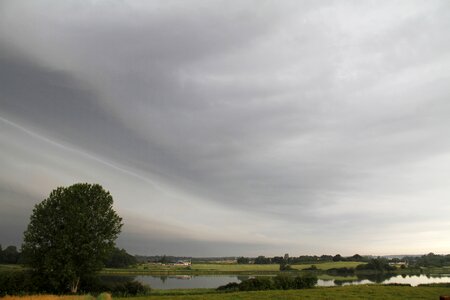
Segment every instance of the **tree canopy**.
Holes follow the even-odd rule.
[[[60,187],[52,191],[47,199],[36,205],[30,218],[30,222],[24,234],[24,242],[22,248],[25,261],[42,280],[48,284],[50,289],[58,291],[65,291],[69,290],[74,293],[78,290],[81,280],[92,276],[103,267],[103,263],[114,249],[115,241],[121,230],[122,220],[113,209],[113,199],[109,192],[105,191],[99,184],[78,183],[68,187]]]
[[[111,268],[123,268],[128,267],[131,265],[137,264],[137,259],[133,256],[128,253],[127,253],[125,249],[114,248],[107,260],[105,262],[105,266]]]

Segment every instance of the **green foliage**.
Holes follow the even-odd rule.
[[[333,259],[334,262],[346,260],[344,259],[343,258],[340,254],[338,254],[334,256]]]
[[[124,268],[137,264],[137,261],[135,257],[127,253],[125,249],[114,248],[105,263],[105,266],[109,268]]]
[[[312,276],[298,276],[296,277],[284,275],[278,275],[274,277],[260,277],[252,278],[245,280],[238,284],[236,283],[230,283],[220,287],[216,289],[219,291],[249,291],[272,290],[279,290],[298,289],[313,288],[317,283],[317,278]]]
[[[356,270],[371,270],[381,272],[392,271],[396,269],[395,267],[389,265],[389,261],[387,259],[379,257],[379,258],[372,259],[366,264],[360,265],[356,267]]]
[[[149,286],[144,285],[141,283],[137,281],[127,281],[123,283],[116,284],[106,289],[109,291],[115,296],[130,296],[147,295],[151,290]]]
[[[227,291],[229,292],[234,291],[238,291],[239,289],[239,283],[233,282],[231,282],[227,284],[219,287],[216,289],[219,291]]]
[[[170,259],[165,255],[163,255],[159,261],[160,263],[165,264],[170,262]]]
[[[269,264],[271,263],[271,259],[269,258],[264,257],[266,256],[259,256],[255,259],[254,263],[257,264]]]
[[[114,243],[122,227],[121,219],[112,208],[113,200],[110,194],[97,184],[76,184],[69,187],[60,187],[52,191],[48,198],[36,205],[30,218],[30,222],[24,234],[23,254],[26,262],[37,275],[45,282],[50,290],[58,292],[76,292],[80,282],[85,277],[91,276],[101,269],[105,260],[114,248]]]
[[[38,284],[40,282],[33,278],[32,273],[23,271],[17,271],[15,272],[0,272],[0,297],[6,295],[6,294],[10,295],[14,295],[21,294],[25,292],[29,293],[32,292],[36,292],[40,290]]]
[[[9,246],[2,251],[1,248],[1,244],[0,247],[0,263],[12,264],[16,264],[18,263],[20,258],[20,254],[18,251],[16,246]]]
[[[283,290],[292,289],[294,285],[294,278],[290,276],[284,275],[279,275],[273,278],[274,285],[274,289],[281,289]]]
[[[244,257],[238,257],[237,259],[237,263],[240,264],[248,264],[250,260],[248,259],[250,258]]]
[[[418,259],[417,260],[416,264],[417,266],[426,267],[436,267],[449,266],[450,264],[450,255],[437,255],[433,253],[429,253],[429,254],[423,256]]]
[[[265,290],[269,290],[274,289],[273,281],[268,277],[258,277],[256,278],[251,278],[247,280],[243,281],[239,284],[239,290],[242,291],[252,291]]]
[[[301,289],[312,288],[316,285],[318,280],[317,277],[311,276],[297,276],[296,278],[295,276],[294,282],[293,289]]]

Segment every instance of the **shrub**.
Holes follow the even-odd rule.
[[[239,283],[233,282],[232,282],[222,286],[220,286],[215,290],[222,291],[238,291],[239,289]]]
[[[31,293],[36,292],[42,290],[38,281],[34,278],[32,273],[23,271],[18,271],[16,272],[0,272],[0,296],[3,296],[7,294],[11,295],[15,295],[27,293]]]
[[[148,294],[151,290],[149,286],[143,284],[137,281],[127,281],[125,282],[115,283],[109,286],[108,292],[109,291],[115,296],[129,296],[144,295]]]
[[[290,276],[282,275],[277,275],[277,276],[273,278],[274,286],[275,289],[283,289],[281,290],[293,289],[294,287],[294,278]]]
[[[293,283],[293,287],[294,289],[298,289],[313,288],[317,283],[317,277],[309,276],[298,276],[294,278]]]
[[[273,281],[269,278],[264,278],[266,277],[262,278],[252,278],[244,281],[239,284],[239,290],[242,291],[248,291],[267,290],[274,289]]]

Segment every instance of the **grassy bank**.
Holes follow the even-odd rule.
[[[150,300],[154,299],[175,300],[235,300],[277,299],[282,300],[307,299],[350,300],[362,299],[385,300],[416,299],[439,299],[439,295],[450,295],[450,287],[442,286],[421,286],[417,287],[403,286],[362,285],[357,286],[327,287],[299,290],[278,290],[247,292],[220,293],[212,289],[167,290],[154,290],[148,296],[130,297],[113,297],[114,300]],[[95,300],[96,298],[89,295],[71,296],[37,295],[31,295],[29,296],[7,296],[1,299],[10,300]],[[110,300],[109,295],[102,297],[103,293],[96,300]]]
[[[341,287],[319,288],[301,290],[244,292],[222,293],[215,293],[211,290],[202,290],[162,291],[155,291],[151,295],[143,297],[133,297],[132,300],[149,300],[154,299],[175,300],[179,300],[183,299],[188,300],[228,300],[235,299],[242,300],[265,299],[281,299],[286,300],[293,299],[331,299],[335,300],[358,299],[389,300],[412,299],[439,299],[439,295],[450,295],[450,287],[416,287],[400,286],[362,285],[360,286],[347,286]],[[113,299],[130,300],[130,298],[115,298]]]

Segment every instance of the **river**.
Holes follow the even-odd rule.
[[[231,282],[236,282],[238,283],[253,276],[225,275],[174,275],[162,276],[140,275],[127,277],[148,285],[155,289],[181,289],[204,288],[216,288]],[[319,278],[317,286],[335,286],[355,284],[371,284],[375,283],[382,284],[409,284],[412,286],[416,286],[420,284],[439,283],[445,283],[450,282],[450,274],[436,274],[434,275],[416,275],[374,276],[361,277],[357,279],[350,277],[348,279],[341,277],[337,279],[324,280]],[[108,276],[111,280],[116,276]],[[124,277],[119,277],[123,280]]]

